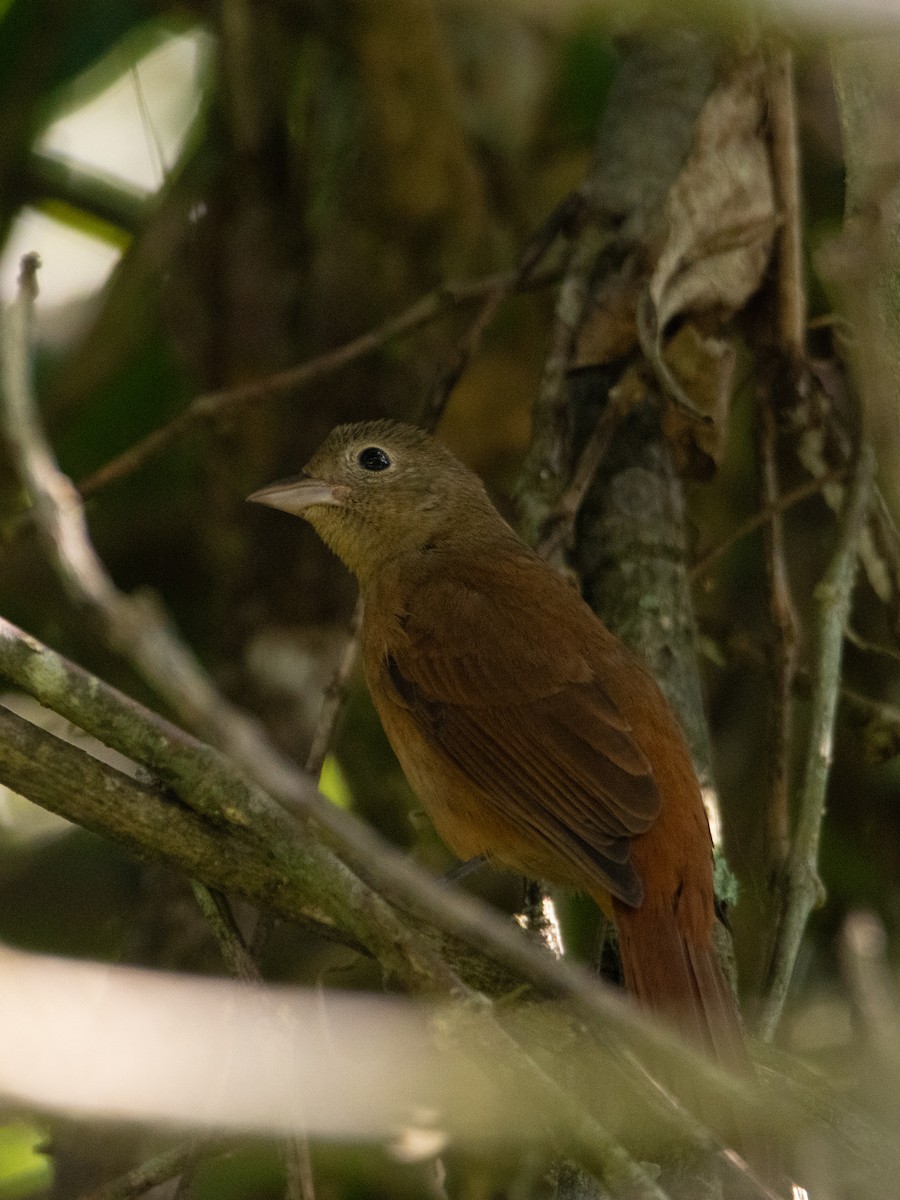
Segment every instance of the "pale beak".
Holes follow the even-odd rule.
[[[303,515],[306,509],[315,506],[341,506],[347,492],[346,486],[332,485],[302,473],[299,475],[278,481],[252,493],[246,500],[262,504],[296,515]]]

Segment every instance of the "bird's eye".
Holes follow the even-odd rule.
[[[365,469],[371,471],[382,471],[391,466],[391,457],[382,449],[375,446],[370,446],[361,450],[357,457],[357,462]]]

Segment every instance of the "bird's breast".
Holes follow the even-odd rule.
[[[367,655],[364,664],[368,687],[385,732],[409,783],[443,840],[460,859],[465,860],[484,854],[495,857],[504,840],[503,831],[493,829],[484,804],[470,782],[440,749],[436,741],[423,733],[412,715],[397,679],[391,673],[391,654],[386,653],[373,658]]]

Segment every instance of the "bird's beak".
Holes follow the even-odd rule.
[[[315,506],[340,506],[345,498],[348,490],[346,486],[334,485],[302,473],[296,476],[275,482],[247,496],[248,501],[263,504],[296,515],[303,515],[306,509]]]

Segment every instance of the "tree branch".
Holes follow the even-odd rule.
[[[790,848],[789,794],[793,737],[794,697],[799,623],[792,594],[785,544],[778,473],[776,408],[780,386],[806,377],[806,336],[807,308],[802,259],[803,248],[799,149],[792,51],[786,46],[771,47],[764,62],[773,182],[780,222],[776,237],[777,300],[772,337],[779,351],[763,366],[758,394],[758,440],[763,508],[772,514],[765,526],[766,570],[768,584],[770,617],[775,642],[771,673],[772,683],[770,773],[766,836],[770,879],[779,878]]]
[[[757,1034],[766,1041],[772,1037],[780,1019],[808,917],[821,901],[822,885],[817,872],[818,854],[832,750],[834,722],[839,692],[844,631],[848,620],[858,561],[859,543],[871,501],[874,461],[871,449],[864,443],[859,450],[845,506],[841,517],[835,551],[816,593],[819,610],[812,688],[811,718],[797,822],[781,885],[780,909],[761,1007],[756,1023]]]

